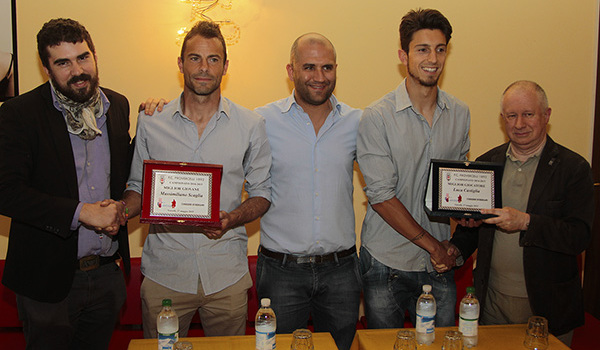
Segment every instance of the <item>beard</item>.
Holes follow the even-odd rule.
[[[302,99],[302,100],[311,105],[317,106],[321,105],[327,101],[328,101],[332,94],[335,88],[335,81],[332,83],[330,83],[326,90],[324,90],[322,94],[313,94],[307,86],[303,83],[298,82],[297,84],[295,81],[295,88],[298,94]]]
[[[88,101],[96,92],[99,86],[99,80],[97,72],[97,68],[95,76],[85,73],[73,77],[67,81],[66,85],[63,85],[57,82],[53,75],[51,73],[51,77],[55,88],[61,93],[68,98],[76,102],[81,103]],[[86,87],[78,89],[71,86],[81,81],[88,81],[89,85]]]
[[[424,80],[420,78],[417,74],[414,74],[411,70],[410,65],[407,65],[407,71],[410,76],[419,84],[426,87],[433,87],[437,86],[438,82],[440,76],[434,77],[428,80]]]
[[[201,84],[194,84],[194,82],[190,80],[184,79],[184,84],[192,91],[197,95],[200,96],[208,96],[210,95],[218,89],[220,88],[221,79],[216,79],[210,84],[205,85]]]

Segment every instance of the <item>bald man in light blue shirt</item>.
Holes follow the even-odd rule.
[[[356,156],[356,138],[361,111],[339,102],[333,94],[336,80],[336,60],[333,45],[322,35],[311,33],[297,39],[291,49],[291,63],[287,65],[287,71],[296,88],[291,96],[256,109],[266,120],[267,135],[272,151],[271,181],[272,185],[271,207],[261,220],[261,243],[257,266],[257,288],[259,297],[270,297],[277,317],[277,332],[290,333],[299,328],[305,328],[311,315],[316,332],[331,332],[339,349],[349,349],[355,334],[361,287],[357,254],[353,202],[353,167]]]

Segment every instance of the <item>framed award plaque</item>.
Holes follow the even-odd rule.
[[[145,160],[143,168],[142,207],[139,221],[143,223],[187,225],[213,227],[219,227],[220,191],[222,172],[222,165]]]
[[[425,209],[430,216],[447,216],[459,218],[465,218],[482,219],[495,216],[480,214],[481,209],[502,208],[501,189],[502,177],[504,165],[500,163],[455,161],[432,159],[430,165],[425,201]]]

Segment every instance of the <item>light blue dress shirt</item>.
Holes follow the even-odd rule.
[[[135,148],[128,188],[141,194],[143,164],[144,160],[182,161],[198,163],[220,164],[224,167],[221,186],[220,209],[229,212],[240,206],[243,188],[248,192],[249,197],[262,197],[270,201],[271,196],[270,181],[271,152],[265,131],[264,119],[257,114],[222,97],[218,110],[208,123],[200,138],[195,123],[183,115],[181,107],[182,95],[165,106],[163,111],[150,116],[140,113],[138,119]],[[162,225],[152,224],[143,249],[141,269],[145,277],[171,289],[185,293],[197,293],[198,277],[206,295],[216,293],[237,282],[248,272],[247,259],[247,235],[243,225],[229,231],[218,240],[210,240],[194,226]]]
[[[293,93],[290,97],[277,101],[255,110],[265,118],[268,139],[271,146],[273,161],[271,170],[272,190],[272,200],[271,207],[261,220],[261,245],[270,250],[285,253],[304,255],[321,255],[347,249],[355,245],[356,236],[353,203],[353,165],[356,155],[356,138],[361,111],[350,107],[340,102],[332,94],[330,101],[333,108],[317,135],[309,117],[296,102]]]
[[[404,80],[397,88],[366,108],[360,122],[357,145],[357,154],[358,162],[366,184],[365,191],[370,204],[377,204],[396,197],[401,201],[416,221],[435,238],[441,241],[450,239],[450,227],[448,219],[436,218],[429,219],[424,209],[425,192],[431,159],[465,160],[470,147],[469,131],[470,115],[468,107],[461,101],[439,89],[436,108],[431,128],[426,119],[412,106]],[[409,241],[390,226],[369,204],[362,229],[361,242],[373,257],[387,266],[404,271],[433,271],[428,252]]]

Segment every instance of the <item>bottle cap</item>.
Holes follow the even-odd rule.
[[[466,288],[466,292],[469,294],[474,294],[475,290],[476,289],[472,286],[470,286]]]
[[[270,298],[262,298],[261,301],[261,306],[264,307],[270,307],[271,302]]]
[[[432,286],[427,284],[426,284],[422,286],[422,290],[427,293],[431,292],[432,288]]]
[[[165,307],[170,307],[172,306],[172,302],[171,299],[163,299],[162,301],[162,305],[163,307],[167,306]]]

